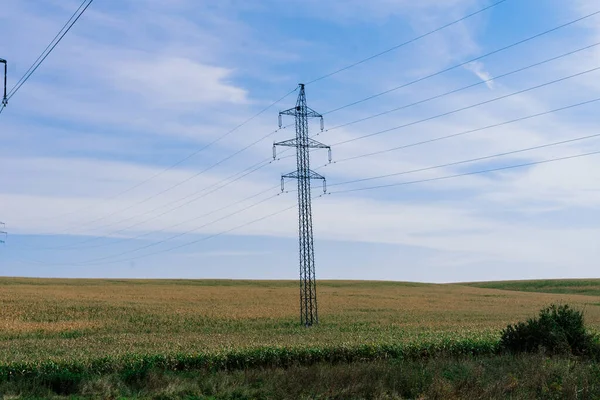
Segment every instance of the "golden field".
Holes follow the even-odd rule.
[[[419,341],[437,341],[447,338],[497,338],[501,329],[507,325],[537,314],[538,310],[552,302],[569,304],[584,311],[587,324],[593,329],[600,330],[600,296],[564,293],[540,293],[477,287],[466,285],[435,285],[392,282],[322,281],[318,282],[319,325],[308,329],[299,326],[299,283],[290,281],[92,280],[0,278],[0,363],[47,360],[80,360],[131,353],[148,354],[216,352],[220,350],[272,346],[354,345],[368,343],[403,343]],[[600,281],[585,281],[585,285],[600,288]],[[574,282],[572,287],[581,287],[581,283]]]

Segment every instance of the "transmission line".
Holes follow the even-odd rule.
[[[570,79],[600,70],[600,67],[596,67],[591,69],[564,77],[548,82],[504,95],[488,100],[464,107],[423,119],[409,123],[382,130],[369,134],[360,136],[335,143],[331,146],[338,146],[342,145],[374,136],[415,125],[460,112],[504,99],[531,91]]]
[[[171,170],[199,154],[203,151],[217,143],[258,117],[274,106],[282,101],[298,89],[295,88],[277,100],[271,103],[252,116],[214,140],[180,160],[142,181],[124,190],[106,198],[102,201],[106,202],[121,196],[147,183]],[[264,136],[259,140],[224,159],[210,166],[206,169],[165,190],[147,198],[142,201],[144,203],[155,197],[160,195],[190,180],[219,165],[246,150],[260,141],[265,139],[280,130],[288,127],[286,126],[270,133]],[[66,216],[71,215],[97,207],[97,205],[91,205],[79,209],[48,218],[53,219]],[[98,221],[134,207],[142,203],[136,203],[136,204],[92,221],[88,221],[85,225]],[[70,228],[58,233],[67,232]]]
[[[476,171],[439,177],[375,186],[335,191],[313,197],[313,200],[324,196],[345,193],[380,189],[384,188],[409,185],[428,182],[445,180],[474,175],[496,172],[504,170],[515,169],[531,166],[545,164],[590,156],[600,154],[600,151],[586,153],[569,156],[554,158],[538,161]],[[102,264],[115,264],[128,262],[172,251],[218,237],[250,225],[270,218],[297,207],[294,203],[293,205],[224,231],[219,232],[199,239],[184,243],[177,246],[130,258],[103,262]],[[30,261],[51,265],[35,260],[27,260]],[[55,264],[59,266],[65,264]],[[79,267],[83,264],[77,264]]]
[[[369,61],[383,55],[417,41],[440,31],[453,25],[457,24],[503,3],[508,0],[500,0],[490,5],[447,24],[421,35],[387,49],[379,53],[373,55],[344,67],[307,82],[306,85],[319,81],[337,74]]]
[[[391,187],[409,185],[487,173],[567,160],[600,154],[600,150],[586,153],[518,164],[463,173],[396,183],[366,187],[333,191],[313,198],[317,198],[328,195],[379,189]],[[329,186],[334,187],[395,176],[410,174],[464,164],[521,153],[600,137],[600,134],[594,134],[531,147],[464,160],[417,169],[336,183]],[[148,245],[114,255],[88,261],[76,265],[92,265],[104,260],[139,251],[174,239],[191,233],[254,207],[280,195],[279,193],[232,213],[194,229]],[[132,258],[107,262],[108,264],[130,261],[170,251],[216,237],[256,222],[266,219],[295,207],[295,205],[284,209],[231,229],[171,248]],[[245,201],[274,189],[274,187],[243,200]],[[237,202],[224,208],[228,208],[241,202]],[[294,192],[297,190],[291,190],[284,193]],[[28,260],[35,262],[43,263],[36,260]]]
[[[72,250],[81,249],[79,245],[92,242],[104,238],[109,238],[109,237],[126,231],[154,220],[192,203],[213,193],[266,166],[272,162],[272,160],[256,167],[245,174],[238,177],[236,179],[219,186],[211,191],[188,201],[175,207],[156,215],[115,231],[111,232],[104,236],[100,237],[98,236],[66,246],[54,249],[68,249]],[[192,220],[195,220],[211,215],[217,212],[253,198],[265,192],[264,190],[256,194],[222,208],[210,212]],[[173,227],[173,225],[164,229],[150,231],[139,236],[124,238],[124,240],[134,240],[151,234],[160,232]],[[159,208],[157,208],[143,214],[138,215],[134,217],[130,217],[113,225],[151,213]],[[100,247],[113,244],[115,244],[110,242],[93,246],[86,246],[82,248],[89,248]],[[187,220],[184,222],[190,222],[191,220]]]
[[[598,101],[599,99],[592,100],[529,116],[477,129],[446,136],[416,143],[356,156],[350,157],[336,161],[335,163],[339,163],[355,159],[405,148],[458,136],[527,119],[563,110]],[[352,139],[335,144],[338,145],[362,138],[371,136],[408,126],[414,125],[460,111],[502,99],[508,97],[555,83],[599,69],[600,67],[586,71],[539,85],[480,103],[459,109],[408,124]],[[138,226],[144,223],[157,218],[194,201],[199,198],[194,199],[152,218],[143,221],[112,233],[119,233],[132,227]],[[164,205],[139,215],[130,217],[113,224],[109,224],[104,227],[111,226],[152,212],[165,206]],[[82,244],[100,239],[102,237],[95,237],[76,243],[75,245]],[[274,131],[246,147],[246,148],[255,144],[276,132]],[[251,173],[269,164],[263,164],[249,173]],[[91,223],[109,217],[105,216],[90,222]],[[195,193],[178,200],[179,201],[188,198],[196,194]],[[227,185],[226,184],[208,193],[207,195]],[[71,247],[74,245],[60,246],[60,248]],[[146,202],[142,200],[139,204]],[[130,206],[128,209],[134,206]]]
[[[138,187],[146,183],[190,158],[202,151],[206,148],[229,134],[264,112],[274,105],[278,103],[297,90],[296,88],[284,96],[246,121],[236,127],[231,131],[227,133],[222,137],[211,143],[203,148],[163,171],[158,173],[143,181],[121,192],[106,199],[107,200],[113,199]],[[430,76],[419,79],[419,82],[432,77],[474,61],[517,45],[562,28],[580,21],[600,13],[600,11],[590,14],[541,33],[500,49],[464,63],[439,72]],[[350,106],[368,100],[368,98],[327,112],[330,113]],[[89,209],[94,206],[89,206],[82,209],[67,213],[62,215],[63,216],[69,215]],[[401,87],[398,87],[374,96],[376,97],[382,95],[390,91],[399,89]],[[418,81],[414,81],[408,84],[415,84]],[[162,192],[157,194],[158,195],[162,194]],[[118,212],[125,211],[126,210],[122,210]]]
[[[523,121],[547,115],[581,106],[595,103],[600,101],[600,97],[597,98],[574,104],[518,118],[498,123],[478,128],[447,135],[399,146],[368,153],[349,157],[338,160],[332,162],[332,164],[337,164],[361,158],[368,157],[417,146],[431,143],[452,138],[469,134],[514,123]],[[326,164],[318,168],[323,168],[331,164]]]
[[[113,264],[131,261],[152,256],[163,253],[172,251],[208,240],[212,239],[245,227],[254,224],[296,208],[297,207],[296,203],[288,207],[248,222],[242,224],[234,227],[230,229],[223,231],[189,242],[178,245],[165,250],[156,251],[151,253],[123,260],[118,260],[101,263],[103,264]],[[313,197],[313,199],[324,196],[324,194],[318,195],[320,196]]]
[[[74,13],[65,24],[46,48],[34,62],[32,65],[8,93],[8,99],[11,99],[16,93],[38,68],[71,29],[91,4],[94,0],[85,0]]]
[[[483,12],[500,4],[508,0],[500,0],[493,4],[463,17],[450,23],[398,45],[372,56],[347,66],[341,69],[312,80],[308,83],[313,83],[354,67],[375,58],[411,43],[428,36]],[[287,97],[297,89],[297,88],[287,94],[252,117],[236,127],[215,141],[210,143],[199,150],[170,166],[166,169],[127,189],[105,199],[110,200],[129,192],[139,187],[181,164],[217,142],[223,138],[260,115],[267,110]],[[92,205],[84,208],[59,215],[50,218],[56,218],[63,217],[84,211],[93,207]],[[69,22],[72,19],[88,0],[85,0],[53,40],[54,41]],[[94,0],[89,0],[87,7]],[[38,68],[33,66],[29,70]],[[72,27],[72,23],[67,30],[67,31]],[[49,44],[45,51],[49,48],[51,44]],[[17,84],[21,83],[22,77]],[[41,54],[36,63],[42,56]],[[25,80],[31,75],[30,73]],[[0,113],[3,111],[0,108]],[[56,46],[53,46],[51,50]]]
[[[214,214],[227,209],[243,203],[247,201],[255,198],[266,193],[271,192],[280,185],[276,185],[274,186],[247,197],[243,199],[214,210],[193,218],[156,230],[146,232],[133,237],[125,238],[129,241],[133,240],[137,240],[150,235],[158,233],[163,232],[170,229],[176,228],[184,224],[200,220]],[[83,248],[89,248],[100,247],[103,245],[96,245],[94,246],[87,246]],[[209,224],[201,227],[197,229],[199,229],[212,224],[213,222]],[[255,205],[262,204],[262,202],[260,202]]]
[[[243,208],[200,226],[184,232],[179,233],[159,241],[153,242],[143,246],[118,253],[74,264],[69,265],[77,265],[81,266],[97,264],[100,261],[102,261],[128,254],[133,253],[152,247],[165,243],[183,236],[191,234],[216,223],[241,213],[273,199],[281,195],[281,193],[277,193],[269,197],[249,205]],[[47,265],[66,265],[62,263],[47,263],[37,260],[28,260],[31,261]],[[278,185],[269,190],[274,190]],[[218,236],[222,233],[211,236]]]
[[[556,31],[599,14],[600,14],[600,10],[576,19],[542,32],[526,38],[511,44],[492,51],[464,62],[452,66],[412,81],[375,94],[331,110],[322,114],[325,115],[330,114],[341,110],[367,101],[389,93],[415,84],[440,75],[450,71],[464,66],[474,62],[517,46]]]
[[[429,182],[444,180],[473,175],[483,174],[488,173],[537,165],[585,157],[588,156],[600,154],[600,151],[595,151],[586,153],[556,158],[513,165],[469,172],[439,177],[416,180],[368,187],[349,189],[330,192],[327,194],[333,194],[354,192],[379,189],[393,187]],[[372,177],[372,179],[376,179],[379,177]]]
[[[137,202],[122,209],[114,211],[110,213],[86,222],[77,224],[77,226],[83,226],[92,224],[131,209],[138,206],[146,203],[151,200],[196,178],[229,160],[240,154],[255,145],[278,132],[280,130],[287,128],[287,126],[275,130],[265,135],[235,152],[203,169],[183,180],[178,182],[163,190],[147,197]],[[73,228],[70,227],[62,231],[58,232],[59,233],[65,232]],[[176,201],[182,200],[180,199]]]
[[[368,181],[403,175],[427,171],[459,165],[486,160],[531,151],[555,146],[587,140],[600,137],[600,134],[589,135],[560,141],[531,147],[504,152],[491,155],[453,162],[427,167],[388,174],[365,178],[358,179],[336,183],[328,185],[331,187],[339,186]]]
[[[325,132],[327,132],[352,125],[372,119],[398,111],[406,109],[445,97],[475,87],[492,82],[523,71],[561,59],[586,50],[594,48],[600,45],[600,41],[596,43],[550,58],[544,60],[491,78],[479,81],[475,83],[453,90],[431,97],[385,111],[345,123],[326,129]]]

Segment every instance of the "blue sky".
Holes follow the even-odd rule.
[[[293,106],[296,92],[204,151],[199,150],[298,86],[431,30],[491,4],[483,0],[243,1],[142,0],[134,2],[96,0],[47,60],[13,98],[0,118],[0,216],[10,234],[0,250],[0,274],[21,276],[297,279],[297,211],[293,209],[238,229],[234,228],[296,204],[295,192],[277,195],[280,175],[296,169],[291,156],[272,163],[221,188],[222,181],[270,157],[273,141],[294,137],[292,128],[281,130],[205,172],[200,172],[277,129],[277,111]],[[592,138],[503,157],[342,186],[335,183],[417,169],[536,146],[600,133],[598,102],[443,140],[325,166],[327,152],[312,152],[313,167],[326,176],[333,194],[313,201],[317,277],[324,279],[374,279],[436,282],[597,276],[600,192],[600,156],[591,156],[494,173],[379,189],[334,194],[339,190],[425,179],[600,150],[600,139]],[[595,16],[501,52],[368,101],[333,112],[337,108],[459,64],[600,9],[592,0],[507,1],[468,20],[306,87],[309,106],[325,115],[326,131],[316,138],[330,145],[401,125],[410,126],[332,147],[334,161],[507,122],[600,97],[599,71],[590,71],[600,65],[600,45],[457,93],[336,129],[340,125],[470,85],[600,42],[600,16]],[[22,75],[81,2],[65,0],[2,1],[0,55],[9,61],[9,89]],[[584,72],[579,76],[428,121],[414,122]],[[194,152],[199,153],[167,172],[163,170]]]

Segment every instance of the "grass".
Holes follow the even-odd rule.
[[[467,286],[490,289],[497,289],[514,291],[561,294],[573,294],[593,296],[600,296],[600,279],[573,279],[569,280],[544,280],[512,281],[480,282],[463,284]]]
[[[277,371],[298,368],[317,368],[320,374],[329,366],[339,368],[349,362],[357,366],[369,361],[381,366],[394,360],[408,364],[430,356],[442,357],[489,356],[495,353],[502,328],[536,314],[539,309],[553,302],[566,303],[585,311],[586,325],[597,331],[600,326],[600,307],[585,307],[600,302],[600,298],[591,294],[511,292],[465,285],[434,285],[390,282],[338,281],[320,281],[318,285],[320,324],[309,329],[298,326],[298,282],[286,281],[177,280],[87,280],[0,278],[0,380],[4,389],[34,381],[43,383],[42,387],[68,385],[78,394],[85,385],[101,385],[106,378],[127,393],[135,394],[127,382],[146,379],[146,375],[177,372],[175,377],[168,376],[164,379],[183,380],[181,385],[201,385],[186,378],[200,372],[209,379],[216,374],[224,380],[238,379],[250,370],[272,369]]]
[[[124,399],[287,399],[492,399],[600,399],[600,366],[596,363],[567,358],[548,358],[536,354],[516,356],[492,356],[460,357],[412,360],[402,359],[332,364],[323,362],[317,364],[221,371],[171,371],[163,369],[150,369],[138,374],[114,373],[87,377],[69,385],[62,384],[56,379],[31,381],[28,386],[21,382],[0,382],[0,392],[8,398],[73,399],[83,398]]]
[[[431,285],[382,282],[323,281],[318,284],[320,324],[310,329],[299,326],[297,281],[240,281],[78,280],[0,278],[0,363],[19,362],[91,360],[107,356],[120,357],[129,354],[208,354],[261,347],[328,347],[341,345],[430,343],[445,340],[497,340],[501,329],[507,325],[527,318],[551,302],[567,302],[576,308],[585,308],[586,323],[595,328],[600,327],[600,307],[585,307],[600,302],[600,297],[499,291],[458,285]]]

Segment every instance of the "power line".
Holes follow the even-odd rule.
[[[516,154],[551,147],[600,137],[600,134],[594,134],[545,144],[526,148],[485,156],[464,160],[427,167],[405,171],[387,174],[373,177],[357,179],[354,180],[331,184],[330,187],[339,186],[368,181],[403,175],[421,172],[448,167],[475,162]]]
[[[128,254],[133,253],[149,248],[153,247],[192,233],[238,214],[239,214],[281,195],[281,193],[276,193],[276,194],[231,213],[203,225],[184,232],[179,233],[162,240],[151,243],[137,248],[91,260],[86,261],[70,265],[78,265],[80,266],[97,264],[102,261]],[[47,265],[65,265],[61,263],[47,263],[36,260],[29,260],[32,261]],[[211,236],[218,236],[223,233]]]
[[[265,135],[235,152],[203,169],[183,180],[159,192],[149,196],[131,205],[124,208],[83,223],[79,223],[78,226],[89,225],[126,211],[143,204],[173,189],[198,177],[212,169],[231,159],[245,151],[251,147],[271,136],[278,132],[280,130],[288,127],[284,126]],[[57,233],[66,232],[72,228],[67,228],[67,229]],[[180,199],[176,201],[182,200]]]
[[[373,59],[388,53],[424,38],[440,31],[453,25],[457,24],[503,3],[508,0],[500,0],[490,5],[447,24],[421,35],[376,54],[344,67],[307,82],[306,85],[319,81],[337,74],[369,61]]]
[[[149,182],[180,165],[186,161],[194,157],[236,131],[261,115],[296,91],[298,89],[295,88],[277,100],[271,103],[266,107],[211,142],[157,173],[142,181],[124,190],[104,199],[104,202],[110,201],[127,193]],[[212,165],[206,169],[165,190],[154,195],[142,201],[143,203],[172,189],[198,176],[230,159],[270,136],[280,130],[275,130],[237,152],[222,160]],[[79,213],[96,207],[98,205],[90,205],[77,210],[71,211],[57,216],[53,216],[46,219],[53,219]],[[142,203],[137,203],[131,206],[100,218],[97,220],[89,221],[83,225],[86,225],[103,219],[132,208]],[[280,129],[288,128],[286,126]]]
[[[41,250],[74,250],[101,247],[116,244],[111,242],[90,246],[84,246],[80,247],[80,245],[106,238],[121,233],[138,226],[142,225],[183,207],[209,195],[249,175],[269,165],[274,161],[271,157],[225,179],[224,181],[234,178],[236,178],[219,186],[219,182],[191,195],[185,197],[178,200],[179,201],[189,198],[211,188],[217,187],[210,191],[172,208],[164,212],[115,231],[113,231],[103,236],[97,236],[67,245],[55,247],[42,247],[29,246]],[[138,215],[126,218],[117,222],[94,228],[94,230],[116,225],[141,216],[149,214],[164,207],[163,205]],[[120,238],[119,239],[128,241],[138,239],[147,235],[164,231],[164,229],[158,229],[134,237]],[[262,194],[264,192],[260,192],[256,194],[223,208],[216,210],[204,215],[204,217]],[[289,155],[284,157],[277,157],[277,161],[287,158],[293,157],[293,155]]]
[[[325,115],[333,113],[352,106],[356,105],[392,92],[415,84],[437,76],[450,71],[506,50],[540,37],[556,31],[563,28],[574,24],[596,15],[600,14],[600,10],[590,14],[589,14],[566,23],[526,38],[519,41],[495,50],[461,63],[452,66],[404,84],[392,88],[367,97],[339,107],[322,114]]]
[[[228,218],[246,211],[257,206],[266,202],[280,195],[280,193],[273,194],[274,195],[229,214],[193,229],[180,233],[174,235],[162,240],[155,242],[149,244],[138,248],[126,251],[116,254],[108,256],[103,257],[99,259],[93,260],[93,264],[103,260],[112,258],[136,252],[159,245],[178,238],[192,233],[196,232],[201,229]],[[88,265],[88,262],[84,263]]]
[[[469,134],[514,123],[523,121],[578,107],[585,105],[592,104],[600,101],[600,97],[597,98],[574,104],[522,117],[494,124],[474,129],[459,132],[430,139],[390,148],[385,149],[369,153],[349,157],[334,161],[333,164],[336,164],[356,159],[378,155],[390,152],[435,142]],[[318,168],[322,168],[327,166],[330,164],[326,164]]]
[[[196,152],[172,165],[166,169],[133,186],[106,199],[106,200],[110,200],[120,196],[152,180],[187,160],[212,145],[258,116],[274,105],[281,101],[292,93],[297,89],[293,90],[245,122],[239,125],[221,137],[205,146]],[[400,47],[441,30],[447,27],[462,21],[498,5],[506,1],[507,0],[502,0],[451,23],[437,29],[429,33],[413,39],[403,44],[395,46],[388,50],[377,55],[372,56],[366,59],[337,71],[326,75],[309,82],[312,83],[345,70],[379,56]],[[51,217],[54,218],[63,217],[87,210],[94,206],[90,206],[82,209],[66,213],[59,216]]]
[[[386,129],[369,134],[356,137],[333,144],[332,146],[337,146],[374,136],[422,123],[470,109],[494,102],[544,87],[596,71],[600,69],[600,67],[596,67],[591,69],[564,77],[548,82],[521,90],[505,95],[457,109],[420,120]]]
[[[284,96],[243,123],[239,125],[221,137],[205,146],[199,150],[193,153],[162,171],[135,185],[125,190],[105,199],[110,200],[120,196],[137,188],[161,175],[196,155],[208,147],[212,145],[258,116],[270,108],[284,99],[297,90],[297,87]],[[508,0],[502,0],[444,26],[399,45],[373,56],[334,72],[311,81],[308,83],[313,83],[319,80],[321,80],[362,63],[398,48],[432,34],[452,25],[485,11]],[[82,209],[73,211],[57,216],[51,217],[54,218],[63,217],[87,210],[94,206],[89,206]]]
[[[586,50],[599,46],[600,42],[596,42],[596,43],[550,58],[544,60],[494,77],[484,80],[480,80],[475,83],[428,98],[372,115],[349,122],[338,125],[331,128],[325,129],[325,132],[329,132],[334,130],[352,125],[385,115],[429,102],[435,100],[475,87],[495,81],[517,73],[567,57],[580,52]]]
[[[254,224],[296,208],[297,207],[296,203],[288,207],[256,219],[242,224],[234,227],[230,229],[213,234],[190,242],[184,243],[174,247],[164,250],[157,251],[147,254],[136,257],[123,260],[118,260],[107,262],[101,264],[113,264],[131,261],[152,256],[163,253],[172,251],[218,237],[223,235],[245,227]],[[316,198],[323,196],[323,194],[315,197]]]
[[[563,110],[580,106],[585,104],[589,104],[600,100],[600,98],[588,101],[548,111],[530,116],[519,118],[514,120],[488,126],[489,127],[480,128],[472,130],[451,135],[449,135],[420,142],[402,146],[399,146],[395,148],[383,150],[357,156],[349,157],[345,159],[338,160],[336,163],[339,163],[355,159],[383,153],[396,150],[405,148],[415,146],[419,144],[423,144],[458,136],[478,131],[511,123],[539,116],[544,115]],[[132,225],[124,229],[121,229],[112,233],[119,233],[134,226],[138,226],[153,219],[155,219],[170,212],[194,201],[198,199],[197,198],[180,205],[176,207],[171,210],[154,217]],[[96,238],[87,239],[81,242],[76,243],[75,245],[82,244],[100,239],[100,237],[94,237]],[[140,215],[145,215],[163,207],[162,206]],[[267,164],[260,166],[249,173],[251,173],[267,165]],[[136,217],[130,217],[126,219],[118,222],[118,223],[135,218]],[[72,245],[58,247],[60,248],[71,247],[74,245]],[[177,201],[179,201],[191,197],[189,196],[184,198]],[[219,188],[208,193],[207,195],[219,189]],[[230,183],[220,186],[222,187],[226,186]],[[553,82],[543,84],[547,85]],[[521,91],[516,93],[521,93],[524,91]],[[506,96],[514,95],[515,93]],[[254,168],[251,167],[245,170]],[[566,79],[565,77],[560,79]],[[110,224],[106,226],[114,225]],[[239,179],[235,179],[235,181]]]
[[[383,185],[353,189],[341,190],[328,193],[313,197],[313,200],[328,195],[370,190],[374,190],[384,188],[409,185],[434,181],[438,181],[473,175],[482,174],[543,164],[579,158],[600,154],[600,151],[581,154],[538,161],[476,171],[433,178]],[[275,216],[292,209],[296,208],[296,203],[288,207],[237,226],[227,230],[169,248],[131,258],[104,262],[101,264],[115,264],[128,262],[172,251],[218,237],[231,232]],[[43,264],[52,265],[35,260],[26,260]],[[55,264],[59,266],[65,264]],[[76,264],[81,266],[83,264]]]
[[[393,187],[409,185],[428,182],[438,181],[473,175],[483,174],[493,172],[537,165],[566,160],[574,159],[594,155],[600,154],[600,150],[592,152],[569,156],[556,158],[507,166],[463,173],[432,178],[411,181],[396,183],[367,187],[343,190],[327,193],[329,194],[333,194],[354,192],[379,189]],[[378,177],[373,177],[374,179]]]
[[[228,160],[276,133],[279,130],[275,130],[243,148],[238,151],[203,170],[174,185],[125,208],[82,224],[85,226],[104,219],[142,204],[160,195],[181,185]],[[413,125],[450,114],[495,101],[541,87],[545,86],[586,73],[596,70],[596,69],[587,71],[541,85],[536,86],[532,88],[514,93],[474,105],[425,119],[408,124],[382,131],[337,143],[334,145],[339,145],[371,136],[376,135],[404,127]],[[594,45],[574,51],[580,51],[584,49],[592,47]],[[562,55],[555,58],[559,58],[566,55]],[[155,178],[161,173],[154,175]],[[131,188],[121,193],[123,193],[132,189]],[[67,231],[72,228],[68,228],[64,231]],[[78,223],[78,226],[83,225]],[[572,52],[566,54],[572,54]],[[539,63],[533,65],[539,65]]]
[[[61,41],[83,14],[94,0],[85,0],[67,22],[38,58],[29,69],[11,90],[8,95],[8,99],[11,99],[16,93],[31,76],[39,67],[48,56]],[[68,23],[68,27],[64,28]],[[84,8],[83,6],[87,2]],[[64,30],[64,33],[60,33]]]
[[[248,169],[249,171],[242,175],[220,186],[212,185],[217,187],[211,191],[199,196],[159,214],[135,223],[124,228],[111,232],[107,235],[102,237],[95,237],[69,245],[53,249],[80,249],[79,245],[91,242],[114,235],[121,233],[161,217],[183,207],[192,203],[213,193],[272,163],[273,159],[267,162],[261,161],[261,162]],[[114,225],[145,215],[149,214],[163,207],[162,206],[139,215],[122,220],[114,224],[110,224],[106,226]],[[151,231],[136,237],[126,238],[126,240],[134,240],[153,233],[163,232],[164,228],[157,231]],[[240,201],[226,207],[226,208],[255,197],[263,193],[263,190],[257,194],[246,198]],[[100,247],[113,244],[111,242],[93,246],[85,246],[84,248]],[[224,208],[202,215],[205,216],[211,215],[214,213],[223,209]],[[201,217],[195,218],[193,219],[196,220]]]
[[[42,58],[50,48],[54,42],[58,39],[60,35],[68,26],[71,21],[76,17],[79,12],[84,6],[88,0],[84,0],[63,26],[57,33],[38,57],[24,74],[15,84],[11,90],[11,92],[24,80],[36,65]]]
[[[166,231],[166,230],[175,228],[187,223],[194,222],[227,209],[235,206],[257,197],[266,193],[271,192],[280,185],[276,185],[274,186],[238,201],[234,202],[215,210],[206,213],[188,220],[162,228],[158,230],[151,231],[132,237],[126,239],[129,240],[137,240],[149,235],[158,233]],[[94,246],[88,246],[84,248],[102,247],[99,245]],[[257,204],[261,204],[260,202]]]
[[[320,77],[309,82],[312,83],[326,78],[365,62],[396,49],[418,40],[485,11],[498,5],[507,0],[502,0],[450,23],[445,25],[430,32],[412,39],[402,44],[393,47],[376,55],[372,56],[339,70]],[[152,180],[196,155],[208,147],[214,144],[226,136],[252,120],[274,105],[281,101],[292,93],[298,89],[295,89],[278,100],[260,112],[236,127],[221,137],[160,172],[133,186],[106,199],[107,200],[113,199],[133,190]],[[22,78],[16,84],[23,83],[37,68],[34,63]],[[53,218],[63,217],[87,210],[92,207],[86,207],[82,209],[73,211],[52,217]],[[86,0],[80,6],[77,10],[53,40],[54,41],[69,22],[85,4]],[[68,31],[93,0],[89,0],[89,2],[85,8],[73,22],[67,30]],[[47,51],[51,44],[49,44],[42,54]],[[41,64],[47,55],[39,62]],[[42,55],[35,61],[38,62]],[[18,90],[13,88],[12,92]],[[66,34],[65,32],[59,40]],[[55,44],[50,51],[56,46]],[[0,108],[0,113],[3,111]]]
[[[298,89],[294,89],[278,100],[269,106],[262,110],[257,114],[236,127],[215,141],[212,142],[198,151],[194,153],[164,170],[137,184],[106,199],[109,200],[115,198],[136,188],[146,183],[167,171],[182,163],[205,149],[239,128],[281,101],[292,93]],[[466,64],[517,45],[572,24],[600,13],[599,11],[554,28],[505,47],[486,54],[477,58],[431,75],[412,82],[411,84],[421,81]],[[368,100],[369,98],[359,101],[328,112],[330,113],[350,106]],[[79,212],[89,209],[91,206],[61,215],[62,216],[70,215]],[[374,96],[376,97],[401,87],[398,87],[385,92]],[[156,194],[159,195],[163,193],[163,192]]]

